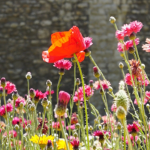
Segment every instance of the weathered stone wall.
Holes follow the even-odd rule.
[[[53,82],[53,89],[56,90],[56,86],[59,77],[57,69],[53,67],[53,64],[48,64],[42,61],[42,56],[41,58],[42,51],[48,49],[51,43],[50,40],[50,36],[53,32],[60,31],[68,30],[74,25],[78,26],[82,32],[83,36],[87,36],[89,31],[88,26],[89,21],[88,13],[89,5],[87,1],[81,0],[20,0],[16,0],[12,1],[6,0],[8,1],[0,1],[0,61],[1,65],[0,70],[0,77],[5,76],[7,80],[8,80],[16,84],[18,90],[21,95],[25,94],[27,90],[25,75],[28,71],[32,72],[33,78],[30,83],[31,87],[44,91],[46,87],[45,83],[48,78]],[[73,67],[71,71],[67,71],[62,80],[60,89],[63,89],[71,93],[72,93],[73,83]],[[84,74],[88,75],[88,71],[87,58],[82,64]]]

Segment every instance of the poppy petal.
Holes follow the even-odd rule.
[[[57,32],[52,34],[51,37],[51,41],[53,45],[57,40],[58,40],[63,37],[67,36],[67,35],[69,31],[66,31],[62,32]]]
[[[42,53],[42,57],[43,61],[47,62],[48,63],[53,63],[59,60],[64,58],[66,56],[53,56],[49,55],[49,52],[47,51],[43,51]]]
[[[81,62],[85,59],[85,53],[86,52],[82,51],[76,54],[77,56],[78,61]]]

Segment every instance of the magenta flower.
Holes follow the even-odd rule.
[[[9,103],[7,105],[6,103],[6,108],[5,110],[5,105],[1,106],[0,109],[0,116],[4,116],[6,114],[6,110],[7,112],[11,112],[13,110],[13,106]]]
[[[146,98],[144,98],[144,106],[148,101],[148,99]],[[134,104],[138,105],[136,98],[134,101]],[[140,99],[141,101],[141,98]]]
[[[149,52],[150,52],[150,39],[147,38],[146,41],[148,44],[144,44],[142,47],[144,51]]]
[[[15,102],[15,107],[19,107],[19,104],[22,102],[25,107],[26,103],[26,102],[24,98],[20,96],[20,98],[19,96]]]
[[[124,38],[125,36],[123,31],[117,30],[116,33],[116,38],[119,40],[124,40]]]
[[[62,104],[67,105],[70,99],[70,94],[64,91],[60,91],[59,94],[59,102],[64,103]]]
[[[9,136],[10,134],[12,138],[18,137],[17,136],[17,132],[13,130],[10,130],[9,132]],[[7,132],[6,131],[3,135],[3,136],[7,136]]]
[[[128,132],[132,134],[133,136],[137,135],[138,131],[139,133],[140,124],[139,126],[138,122],[133,122],[133,124],[128,124],[127,126]]]
[[[131,26],[128,24],[126,24],[122,26],[122,32],[123,32],[125,36],[130,36],[130,35],[132,32]]]
[[[60,123],[58,122],[52,122],[52,127],[57,130],[60,130]],[[65,126],[64,121],[61,121],[63,128]]]
[[[34,99],[35,101],[39,101],[39,100],[44,98],[45,96],[46,98],[46,93],[42,93],[41,91],[37,90],[33,91],[35,92],[35,96]]]
[[[70,142],[73,147],[75,150],[79,148],[79,140],[74,139],[74,140]]]
[[[72,63],[68,60],[67,60],[62,59],[54,63],[54,67],[58,68],[59,69],[63,69],[70,70],[72,66]]]
[[[135,33],[140,32],[140,31],[143,26],[143,24],[142,23],[137,21],[134,21],[130,23],[130,27],[133,34],[133,31]]]
[[[85,37],[84,40],[85,46],[86,44],[86,49],[90,47],[93,43],[92,42],[92,38],[90,37]]]
[[[83,91],[83,87],[79,87],[77,92],[76,90],[74,97],[73,98],[74,103],[75,102],[82,101],[84,101]],[[85,89],[85,93],[88,98],[89,96],[93,95],[94,91],[94,89],[93,91],[89,85],[84,85]]]
[[[112,112],[116,112],[117,108],[118,107],[114,104],[112,104],[111,109]]]
[[[14,125],[18,124],[18,126],[20,122],[20,118],[16,117],[14,117],[12,121],[13,126]]]
[[[104,90],[109,89],[107,88],[111,85],[109,81],[105,80],[102,81],[101,79],[100,82]],[[99,82],[100,81],[96,81],[93,85],[96,90],[101,89]]]
[[[72,129],[70,130],[75,130],[75,124],[71,125],[68,125],[66,128],[67,130]]]

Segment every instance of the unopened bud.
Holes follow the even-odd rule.
[[[8,98],[7,103],[11,103],[12,101],[13,100],[9,99]]]
[[[92,125],[91,127],[90,125],[89,130],[92,131],[93,129]]]
[[[77,132],[76,132],[72,135],[76,138],[78,137],[78,136]]]
[[[46,84],[48,87],[52,86],[52,83],[49,79],[48,81],[47,79]]]
[[[130,54],[134,54],[135,50],[133,47],[129,47],[129,50],[128,50]]]
[[[134,32],[130,34],[129,39],[131,40],[135,40],[136,38],[136,34]]]
[[[124,65],[121,61],[119,64],[119,68],[122,69],[123,69]]]
[[[17,90],[15,90],[12,95],[12,99],[15,100],[18,98],[18,94]]]
[[[96,150],[96,145],[93,145],[93,150]]]
[[[0,97],[2,97],[3,92],[3,88],[1,86],[0,88]]]
[[[19,125],[17,123],[14,127],[15,130],[19,130]]]
[[[148,104],[146,104],[147,109],[149,109],[150,105]]]
[[[78,77],[76,80],[76,85],[80,85],[80,79]]]
[[[1,80],[1,86],[4,88],[6,85],[6,81],[5,77],[2,77]]]
[[[97,78],[101,77],[100,76],[100,72],[99,74],[98,70],[96,66],[93,67],[94,76]]]
[[[65,72],[64,68],[60,68],[62,69],[59,69],[59,75],[64,75],[65,73]]]
[[[47,145],[47,150],[52,150],[52,141],[50,140],[48,140]]]
[[[35,91],[32,87],[30,90],[30,97],[33,98],[35,97]]]
[[[109,92],[112,92],[113,90],[113,89],[110,85],[108,88]]]
[[[80,128],[80,124],[78,123],[76,123],[75,126],[76,129],[79,129]]]
[[[119,121],[117,124],[117,129],[120,130],[121,130],[122,125],[121,124]]]
[[[26,77],[26,79],[30,80],[32,77],[32,76],[31,72],[27,72]]]
[[[145,69],[145,64],[141,64],[141,68],[144,69]]]
[[[35,104],[32,103],[29,107],[29,110],[33,112],[35,109]]]
[[[48,105],[48,100],[46,96],[45,99],[44,97],[41,103],[43,107],[47,107]]]
[[[71,60],[74,64],[76,61],[77,60],[73,57],[72,56]]]
[[[123,119],[126,117],[126,113],[125,109],[121,106],[119,106],[116,111],[116,116],[117,114],[118,119],[122,120]]]
[[[93,80],[90,80],[89,83],[90,87],[93,88]]]
[[[91,53],[91,51],[87,49],[85,49],[84,52],[85,52],[85,56],[89,56]]]
[[[110,23],[114,24],[116,21],[115,17],[111,16],[109,19]]]

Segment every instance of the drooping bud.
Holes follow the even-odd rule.
[[[123,69],[124,65],[121,61],[119,64],[119,68],[122,69]]]
[[[129,39],[131,40],[135,40],[136,38],[136,34],[134,32],[130,34]]]
[[[121,120],[125,118],[127,114],[125,110],[122,106],[119,106],[116,111],[117,118]]]
[[[30,80],[32,77],[32,76],[31,72],[27,72],[26,77],[25,75],[26,79]]]
[[[129,47],[129,50],[128,50],[130,54],[134,54],[135,50],[134,47]]]
[[[96,66],[93,67],[94,76],[97,78],[101,77],[100,76],[100,72],[99,74],[98,70]]]
[[[115,17],[111,16],[109,19],[110,23],[114,24],[116,21]]]
[[[88,49],[85,49],[84,52],[85,52],[85,56],[88,57],[91,53],[92,52]]]
[[[1,86],[4,88],[6,85],[6,81],[5,77],[2,77],[1,80]]]
[[[122,79],[119,83],[119,90],[124,90],[125,88],[125,83]]]

